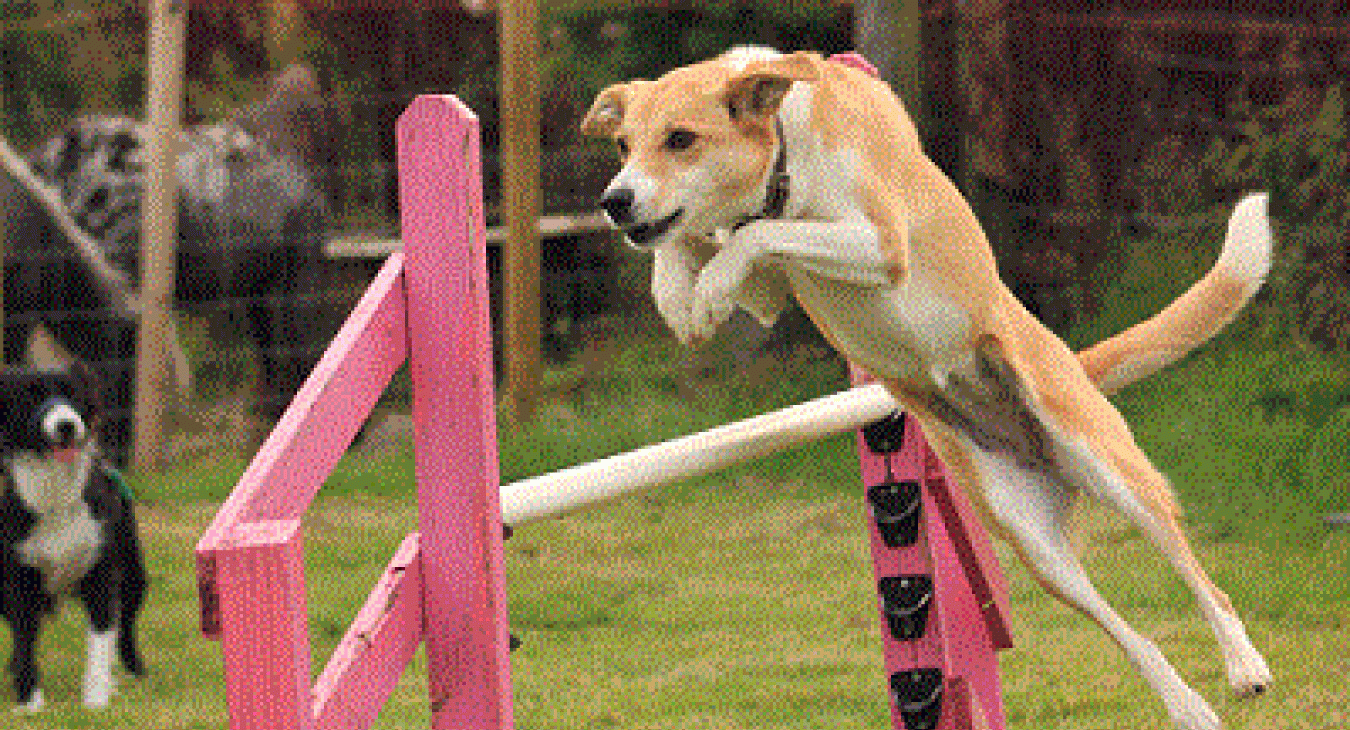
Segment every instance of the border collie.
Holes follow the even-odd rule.
[[[45,705],[34,654],[43,619],[54,614],[61,597],[77,596],[87,611],[89,628],[82,700],[86,708],[106,707],[113,692],[112,661],[114,649],[129,672],[139,676],[145,671],[136,644],[135,621],[144,597],[146,582],[132,502],[117,475],[104,463],[96,437],[98,401],[88,369],[78,364],[65,371],[6,368],[0,375],[0,461],[3,465],[3,493],[0,497],[0,612],[13,630],[13,654],[10,665],[19,710],[38,711]]]

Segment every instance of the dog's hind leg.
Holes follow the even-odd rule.
[[[1184,730],[1217,730],[1222,724],[1205,700],[1185,683],[1154,644],[1127,624],[1096,590],[1078,560],[1068,538],[1066,524],[1074,489],[1058,478],[1018,463],[1007,455],[985,452],[967,439],[957,448],[980,486],[985,505],[1004,533],[1013,539],[1015,547],[1036,578],[1050,592],[1089,616],[1116,641],[1143,676],[1160,696],[1173,723]]]
[[[1126,423],[1100,392],[1086,382],[1072,383],[1075,368],[1063,367],[1052,396],[1038,398],[997,339],[988,338],[979,342],[974,363],[978,388],[966,386],[965,407],[973,410],[987,434],[995,437],[987,443],[979,442],[979,432],[968,432],[986,452],[1009,454],[1016,464],[1031,471],[1054,475],[1065,484],[1087,491],[1110,504],[1141,527],[1186,582],[1221,646],[1230,683],[1241,696],[1260,694],[1271,681],[1270,669],[1252,644],[1228,597],[1212,583],[1195,557],[1177,519],[1178,510],[1169,483],[1138,447]],[[1048,415],[1051,400],[1082,436],[1071,436]],[[960,373],[951,376],[953,387],[960,382]],[[951,387],[949,393],[960,394],[963,388]]]
[[[1195,597],[1220,646],[1230,684],[1240,696],[1262,694],[1273,679],[1264,659],[1253,645],[1227,595],[1212,582],[1196,558],[1180,525],[1167,480],[1153,466],[1129,435],[1109,440],[1100,450],[1109,453],[1106,461],[1100,458],[1084,444],[1068,445],[1063,451],[1065,469],[1075,472],[1094,495],[1110,504],[1138,525],[1178,572]]]

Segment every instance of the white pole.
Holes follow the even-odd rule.
[[[749,419],[503,486],[500,495],[504,524],[515,525],[557,515],[619,496],[713,471],[741,462],[758,458],[879,420],[899,407],[881,384],[871,384]]]

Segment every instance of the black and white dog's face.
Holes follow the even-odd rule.
[[[82,368],[78,366],[67,372],[24,369],[7,369],[0,374],[0,459],[17,494],[32,511],[41,513],[67,505],[78,497],[97,449],[94,436],[98,405]]]

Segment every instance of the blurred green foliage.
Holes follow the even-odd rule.
[[[1237,141],[1214,139],[1201,166],[1211,174],[1216,188],[1270,190],[1272,213],[1280,223],[1275,278],[1280,293],[1266,313],[1277,318],[1281,328],[1326,349],[1350,351],[1350,211],[1350,152],[1347,148],[1347,111],[1341,85],[1328,87],[1319,105],[1310,104],[1306,96],[1294,96],[1283,105],[1258,110],[1244,103],[1238,111],[1246,118]]]
[[[851,20],[846,8],[839,3],[820,0],[776,3],[745,0],[679,0],[658,6],[580,8],[560,11],[552,20],[557,30],[553,35],[552,76],[570,79],[588,99],[609,84],[633,78],[656,78],[670,69],[709,58],[737,45],[765,45],[784,50],[812,49],[831,54],[851,49]]]

